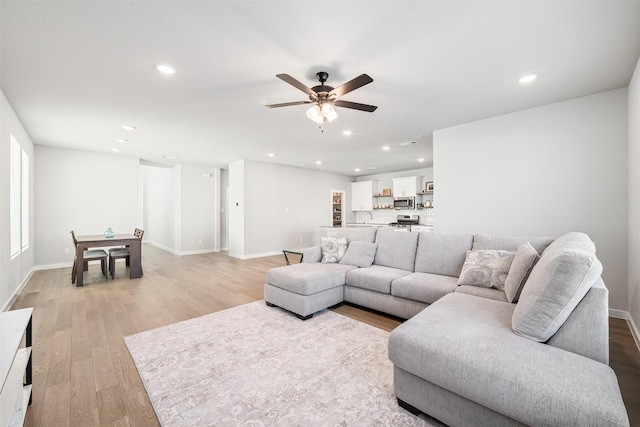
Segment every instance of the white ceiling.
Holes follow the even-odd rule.
[[[290,1],[0,1],[1,47],[0,86],[35,143],[135,157],[158,164],[190,163],[224,167],[232,161],[247,159],[299,166],[354,176],[419,168],[432,165],[432,131],[441,128],[594,93],[627,86],[640,53],[640,1]],[[267,110],[262,104],[304,100],[307,96],[274,76],[283,72],[313,87],[317,71],[329,72],[328,84],[335,87],[365,72],[375,81],[341,98],[380,107],[373,114],[338,108],[339,118],[320,129],[305,116],[306,105]],[[161,75],[153,68],[156,62],[171,62],[178,70],[174,76]],[[527,85],[519,84],[518,77],[536,71],[539,79]],[[124,131],[122,124],[136,125],[137,131]],[[398,144],[413,140],[419,143],[405,148]],[[176,155],[176,160],[161,159],[161,155]],[[349,137],[341,134],[346,128],[354,132]],[[127,138],[127,143],[117,143],[115,138]],[[112,153],[111,147],[121,148],[120,154]]]

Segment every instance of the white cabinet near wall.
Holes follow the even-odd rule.
[[[417,193],[420,189],[421,183],[421,177],[415,176],[410,176],[412,177],[393,178],[393,197],[415,197]]]
[[[0,378],[2,385],[0,392],[0,426],[23,426],[26,411],[31,399],[32,379],[31,365],[32,325],[32,308],[24,309],[0,313],[0,339],[1,343],[0,350]]]
[[[352,198],[351,196],[352,204],[352,211],[371,211],[373,208],[373,196],[377,189],[377,181],[370,180],[366,181],[351,182]]]

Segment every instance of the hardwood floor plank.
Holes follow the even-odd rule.
[[[25,425],[30,426],[159,426],[158,420],[123,340],[125,336],[262,299],[266,269],[286,264],[282,255],[245,260],[230,257],[225,253],[217,253],[177,256],[144,243],[143,248],[144,277],[129,281],[123,265],[119,263],[116,280],[104,280],[98,265],[92,265],[89,272],[85,272],[85,286],[78,288],[70,283],[70,268],[36,271],[17,298],[12,309],[33,307],[33,404],[28,408]],[[640,354],[625,320],[610,319],[611,366],[616,372],[632,426],[640,426]],[[403,320],[344,303],[332,310],[388,331],[394,329]]]
[[[124,402],[124,397],[121,389],[119,385],[115,385],[101,390],[97,392],[98,411],[100,423],[101,426],[116,425],[129,425],[126,406]]]
[[[97,396],[96,389],[94,380],[94,376],[92,360],[89,358],[72,362],[70,388],[70,414],[72,419],[76,422],[87,417],[92,418],[91,413],[95,411],[95,415],[98,415]]]

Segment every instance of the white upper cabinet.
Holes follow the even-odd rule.
[[[393,178],[393,197],[415,197],[420,190],[421,182],[421,177],[415,176],[411,176],[411,177]]]
[[[351,183],[352,195],[352,211],[371,211],[373,208],[373,196],[377,189],[377,181],[360,181]]]

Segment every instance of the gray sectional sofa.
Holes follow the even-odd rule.
[[[325,308],[345,301],[407,319],[389,335],[389,357],[394,365],[394,388],[399,404],[413,413],[423,412],[451,426],[506,425],[559,426],[627,426],[629,422],[615,374],[608,365],[608,292],[601,278],[602,267],[596,256],[594,243],[584,233],[570,233],[557,239],[534,237],[510,237],[483,235],[397,232],[386,228],[339,229],[338,237],[346,240],[346,250],[338,262],[322,263],[323,252],[320,247],[304,249],[304,263],[270,269],[266,274],[265,303],[284,308],[304,319]]]

